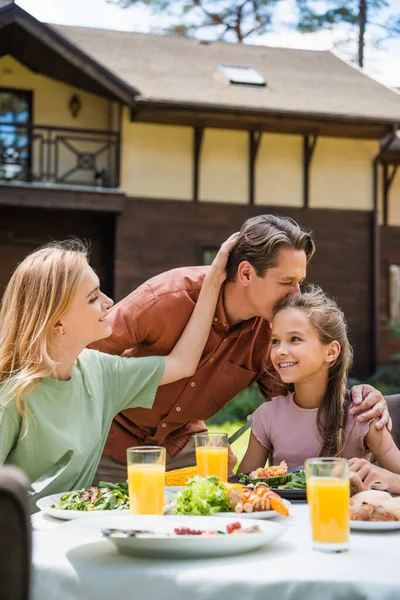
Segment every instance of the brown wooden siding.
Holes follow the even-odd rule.
[[[71,210],[50,210],[39,208],[25,208],[5,206],[0,206],[0,299],[11,275],[17,264],[23,260],[26,255],[42,244],[55,240],[61,240],[74,236],[90,241],[90,251],[91,263],[100,278],[103,290],[108,294],[112,296],[114,292],[114,244],[115,218],[113,213],[94,212]]]
[[[115,297],[118,301],[147,279],[163,271],[180,266],[201,264],[203,249],[216,246],[233,232],[239,229],[242,223],[251,216],[266,213],[283,214],[293,218],[303,226],[313,231],[318,251],[311,261],[307,279],[316,283],[336,298],[346,315],[350,328],[351,339],[355,348],[355,376],[364,377],[371,372],[372,306],[371,242],[372,213],[359,211],[341,211],[317,209],[286,209],[282,211],[267,207],[134,199],[127,198],[124,212],[118,217],[117,228]]]

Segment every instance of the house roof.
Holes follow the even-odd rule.
[[[258,111],[299,115],[327,116],[340,119],[357,119],[378,122],[400,122],[400,94],[382,85],[328,51],[315,51],[278,48],[256,45],[215,42],[205,43],[198,40],[175,36],[165,36],[116,31],[84,27],[52,25],[52,28],[137,91],[136,103],[158,103],[188,105],[208,107],[222,107],[232,110]],[[250,66],[266,79],[266,88],[226,84],[216,79],[215,74],[219,64]]]
[[[133,105],[136,90],[109,70],[106,66],[97,63],[95,59],[50,27],[36,19],[11,1],[0,0],[0,57],[9,53],[32,70],[87,90],[101,96]]]

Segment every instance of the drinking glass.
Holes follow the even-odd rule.
[[[313,546],[315,549],[327,552],[339,552],[348,550],[349,536],[349,501],[350,497],[349,474],[349,464],[347,459],[339,458],[312,458],[305,461],[305,465],[307,489],[307,498],[310,510]]]
[[[157,446],[128,447],[127,452],[128,478],[130,512],[134,514],[162,515],[164,507],[164,492],[165,474],[166,452],[165,448]]]
[[[210,476],[217,476],[223,481],[227,481],[228,477],[228,437],[227,433],[214,433],[204,432],[195,435],[196,459],[198,474],[203,477]]]

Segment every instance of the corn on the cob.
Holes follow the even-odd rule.
[[[165,485],[170,486],[181,486],[185,485],[187,481],[198,474],[197,467],[193,466],[194,467],[187,467],[179,469],[172,470],[166,473],[165,478]]]

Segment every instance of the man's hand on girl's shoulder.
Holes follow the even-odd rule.
[[[350,410],[350,415],[357,415],[357,421],[360,422],[369,421],[376,418],[375,427],[379,430],[386,426],[390,432],[392,428],[392,421],[390,417],[386,400],[380,391],[368,384],[359,384],[351,388],[351,397],[354,405]]]

